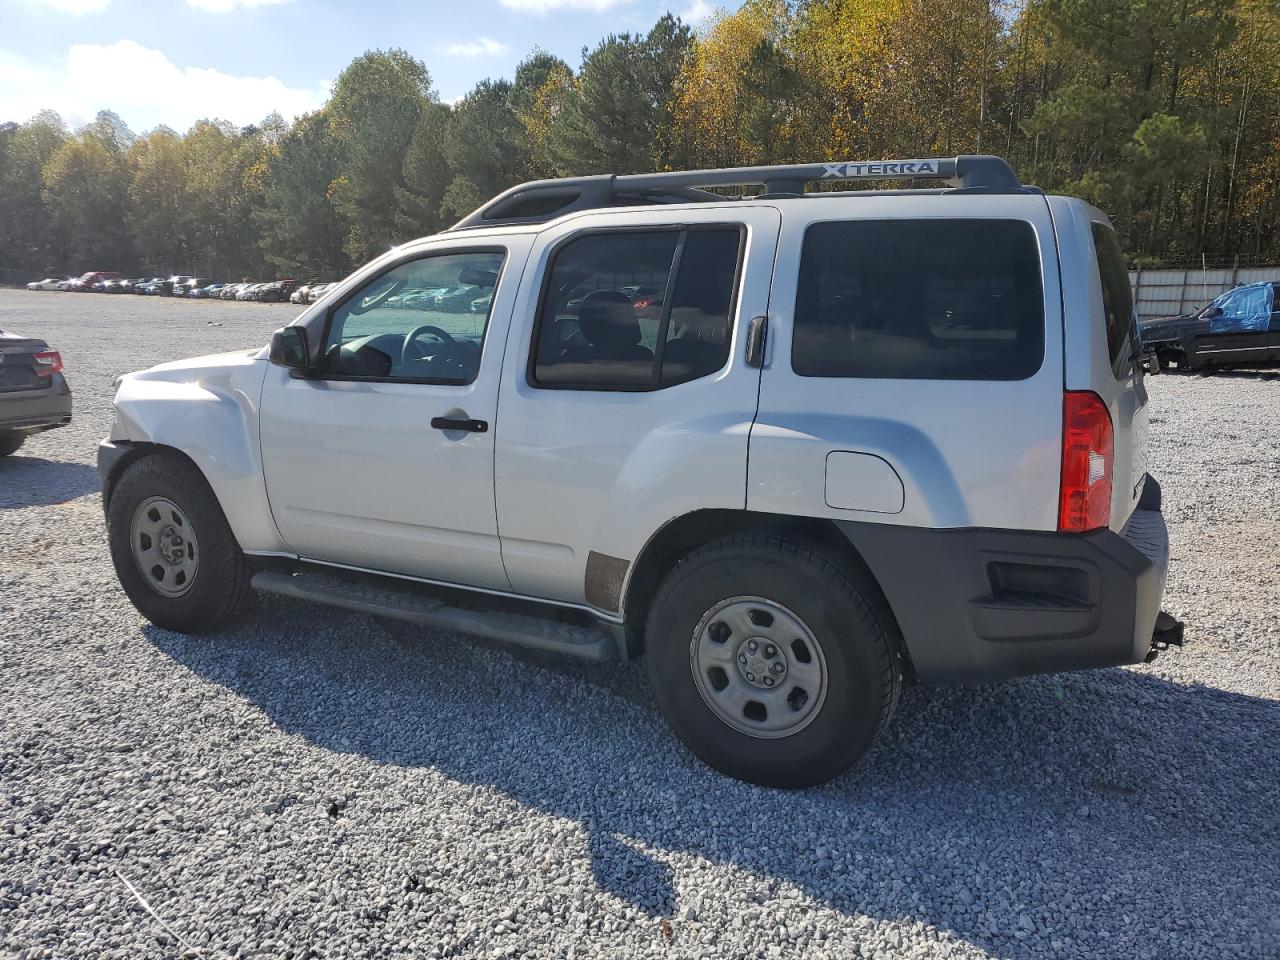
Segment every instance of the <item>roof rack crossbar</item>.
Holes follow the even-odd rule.
[[[626,202],[649,203],[710,201],[725,198],[698,188],[763,185],[766,196],[792,196],[802,194],[809,183],[835,183],[859,180],[941,180],[956,188],[985,192],[1014,193],[1024,189],[1015,172],[1003,158],[989,155],[963,155],[950,158],[868,161],[746,167],[623,175],[600,175],[537,181],[510,188],[460,221],[451,230],[503,223],[540,223],[573,211],[618,205]]]

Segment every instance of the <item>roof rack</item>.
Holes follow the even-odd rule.
[[[834,183],[861,180],[941,180],[956,188],[971,192],[1016,193],[1025,189],[1005,159],[989,155],[963,155],[950,158],[845,162],[747,167],[624,175],[600,175],[535,181],[510,188],[454,225],[452,230],[503,224],[542,223],[575,211],[613,206],[723,201],[726,197],[697,188],[764,185],[763,198],[802,196],[808,183]]]

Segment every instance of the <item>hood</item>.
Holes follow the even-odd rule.
[[[248,350],[240,350],[161,363],[149,368],[125,375],[128,379],[135,380],[198,383],[208,379],[220,379],[242,367],[250,366],[261,360],[265,360],[268,352],[266,347],[258,347]]]
[[[1175,339],[1208,327],[1208,321],[1199,319],[1197,314],[1186,314],[1178,316],[1163,317],[1140,321],[1139,326],[1140,336],[1144,342],[1150,342]]]

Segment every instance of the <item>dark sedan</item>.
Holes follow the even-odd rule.
[[[0,331],[0,457],[15,453],[29,435],[69,424],[71,420],[72,396],[62,372],[62,361],[59,353],[50,349],[45,341]]]
[[[1202,308],[1186,315],[1145,320],[1138,324],[1145,351],[1158,355],[1161,365],[1191,370],[1224,365],[1267,365],[1280,362],[1280,283],[1260,282],[1245,285],[1226,292]]]

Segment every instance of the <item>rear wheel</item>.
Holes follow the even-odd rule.
[[[825,782],[857,762],[888,722],[900,695],[902,680],[900,645],[891,617],[877,608],[874,589],[818,551],[770,535],[736,535],[700,548],[677,565],[655,596],[646,628],[648,667],[656,698],[678,735],[705,762],[728,775],[761,785],[796,788]]]
[[[25,442],[26,436],[20,433],[6,433],[0,432],[0,457],[10,455],[16,452]]]
[[[130,463],[109,493],[108,530],[112,560],[121,583],[136,608],[154,625],[181,632],[196,633],[213,629],[237,617],[246,609],[250,595],[247,564],[210,486],[195,466],[177,454],[158,454]]]

